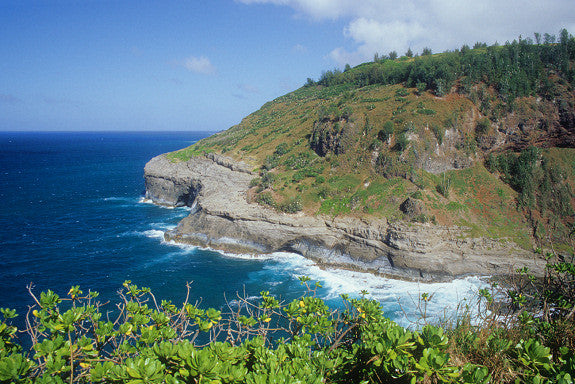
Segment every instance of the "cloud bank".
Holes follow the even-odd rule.
[[[346,40],[346,46],[333,47],[329,55],[335,62],[341,65],[348,63],[354,65],[373,58],[374,53],[384,55],[394,50],[401,55],[410,48],[415,52],[421,52],[423,48],[428,47],[434,52],[455,49],[464,44],[472,45],[476,42],[492,43],[510,41],[519,37],[532,37],[534,32],[557,34],[561,28],[566,28],[571,34],[575,33],[575,0],[429,0],[425,1],[417,0],[304,0],[236,0],[245,4],[271,4],[290,7],[295,11],[296,15],[310,18],[314,20],[344,20],[346,24],[342,32]]]

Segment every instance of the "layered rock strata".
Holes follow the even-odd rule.
[[[186,162],[171,162],[164,154],[154,158],[145,166],[146,197],[159,204],[192,207],[190,215],[182,220],[175,229],[164,234],[167,240],[230,252],[259,254],[280,251],[296,252],[321,264],[372,272],[384,275],[413,279],[435,280],[471,274],[502,275],[524,266],[541,275],[544,263],[530,252],[517,248],[513,244],[482,238],[468,238],[464,228],[388,221],[384,218],[338,218],[280,213],[247,200],[247,191],[254,176],[246,165],[213,153],[210,157],[198,156]]]

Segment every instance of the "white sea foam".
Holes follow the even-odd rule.
[[[163,240],[164,236],[164,231],[155,229],[149,229],[151,230],[139,231],[131,231],[120,234],[119,237],[129,237],[136,236],[152,238],[161,239]]]
[[[172,224],[164,223],[151,223],[150,226],[154,229],[156,229],[166,231],[171,230],[176,228],[176,225]]]
[[[174,210],[186,211],[188,212],[192,210],[192,208],[190,207],[184,206],[180,206],[176,207],[171,205],[166,205],[156,204],[153,200],[145,198],[146,197],[141,197],[138,199],[138,203],[141,204],[153,205],[163,209]]]
[[[306,276],[322,284],[321,297],[336,304],[341,294],[347,294],[351,297],[360,297],[363,291],[368,291],[366,297],[379,301],[388,316],[404,326],[420,326],[423,321],[435,322],[451,320],[465,309],[472,314],[476,313],[477,291],[487,285],[484,280],[478,277],[465,277],[446,282],[432,283],[397,280],[366,273],[336,268],[321,268],[312,261],[298,254],[283,252],[277,252],[270,254],[233,254],[200,247],[177,243],[172,241],[165,242],[162,231],[156,229],[142,232],[148,237],[159,238],[167,244],[178,247],[185,252],[193,252],[199,249],[217,252],[223,257],[245,260],[265,261],[263,269],[253,275],[253,279],[265,283],[271,289],[285,282],[286,275],[295,280],[301,276]],[[421,299],[425,292],[430,299],[426,302]]]
[[[163,239],[164,237],[164,231],[155,229],[151,229],[151,230],[144,231],[142,232],[146,237],[153,238],[158,238]]]
[[[259,261],[263,261],[267,260],[274,259],[273,254],[247,254],[231,253],[218,250],[214,249],[210,247],[203,247],[181,243],[176,242],[172,240],[165,241],[165,243],[169,245],[178,247],[184,250],[191,251],[199,250],[206,251],[217,252],[220,256],[228,258],[237,259]]]
[[[134,198],[130,197],[105,197],[107,198],[102,198],[103,201],[118,201],[127,202],[131,202],[131,203],[136,201]]]
[[[428,318],[424,321],[450,320],[455,316],[462,313],[463,309],[473,312],[476,308],[474,303],[478,290],[487,284],[479,277],[466,277],[447,282],[433,283],[413,282],[386,278],[367,273],[358,272],[335,268],[321,268],[301,255],[284,252],[271,254],[270,258],[275,263],[269,263],[264,267],[273,275],[290,275],[295,278],[302,276],[308,276],[313,280],[321,283],[323,287],[322,295],[325,300],[334,301],[342,294],[347,294],[351,297],[360,297],[362,291],[368,291],[367,297],[379,301],[388,315],[403,325],[410,325],[414,322],[421,322],[424,315]],[[427,302],[420,299],[425,292],[430,298]],[[274,281],[268,281],[268,285],[274,286]]]
[[[131,207],[137,204],[138,204],[139,200],[133,197],[117,197],[111,196],[113,197],[99,198],[98,201],[108,202],[106,203],[114,203],[119,205],[119,207]]]

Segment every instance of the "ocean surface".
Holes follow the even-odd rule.
[[[222,308],[239,294],[255,299],[265,290],[283,300],[291,300],[304,292],[298,277],[305,275],[323,284],[318,294],[334,306],[340,305],[339,295],[343,293],[358,296],[361,290],[369,291],[369,296],[381,302],[388,317],[409,326],[423,310],[418,299],[424,291],[433,295],[426,309],[428,317],[440,318],[454,313],[458,303],[472,303],[479,287],[483,285],[481,279],[470,277],[447,283],[425,284],[392,280],[361,273],[332,269],[321,269],[299,255],[285,253],[259,256],[226,255],[210,250],[167,243],[163,239],[164,231],[173,227],[190,212],[185,208],[172,209],[156,206],[144,200],[143,167],[153,156],[185,147],[206,136],[207,132],[53,132],[45,133],[0,132],[0,307],[15,308],[23,316],[32,302],[26,286],[32,285],[35,295],[49,288],[64,297],[72,285],[78,285],[86,292],[90,290],[99,292],[101,301],[117,302],[117,292],[125,280],[151,288],[158,299],[168,299],[180,305],[186,296],[186,283],[191,281],[191,301],[201,300],[203,307]]]

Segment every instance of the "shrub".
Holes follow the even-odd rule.
[[[276,148],[274,152],[275,155],[280,156],[281,156],[289,152],[289,147],[287,143],[280,143]]]
[[[320,199],[327,199],[330,195],[330,190],[327,186],[323,186],[318,190],[317,194]]]
[[[434,84],[435,82],[435,92],[438,97],[442,97],[446,95],[448,92],[446,81],[444,79],[438,78],[440,79],[435,79]]]
[[[271,172],[264,172],[261,177],[260,186],[264,189],[270,188],[274,185],[273,184],[277,179],[277,175]]]
[[[279,158],[278,156],[274,154],[275,155],[267,156],[263,165],[263,169],[267,171],[269,171],[277,167],[280,163]]]
[[[486,169],[492,173],[496,172],[498,167],[497,166],[497,160],[493,153],[490,153],[486,158],[484,162]]]
[[[418,190],[411,194],[411,197],[414,199],[422,200],[423,199],[423,195],[421,191],[421,190],[418,189]]]
[[[454,111],[446,118],[444,122],[444,126],[448,129],[458,129],[460,122],[461,118],[460,114],[456,111]]]
[[[401,87],[396,90],[395,95],[397,97],[407,97],[409,95],[409,91],[405,88]]]
[[[0,308],[0,382],[5,383],[186,383],[220,382],[225,383],[303,382],[308,383],[461,383],[471,384],[535,382],[570,384],[575,373],[575,324],[572,320],[574,304],[573,291],[575,271],[571,262],[549,263],[550,273],[540,286],[524,267],[515,280],[513,298],[528,294],[536,300],[521,301],[544,309],[542,319],[524,312],[514,315],[494,311],[494,297],[487,288],[480,290],[478,304],[490,307],[485,322],[472,326],[468,315],[462,314],[451,329],[425,323],[414,329],[407,329],[386,318],[380,303],[367,299],[365,290],[357,299],[341,294],[342,304],[339,309],[332,309],[316,295],[319,284],[311,284],[308,277],[299,277],[307,292],[290,302],[283,302],[264,290],[256,301],[239,296],[235,306],[225,311],[190,304],[188,299],[179,307],[167,300],[157,300],[150,289],[125,281],[116,305],[97,302],[97,292],[84,293],[79,286],[73,286],[64,298],[50,290],[33,297],[34,304],[26,315],[26,329],[13,325],[16,311]],[[423,292],[420,297],[421,317],[433,295]],[[31,338],[31,349],[24,350],[18,341],[24,334]],[[549,295],[548,292],[560,292],[562,299]]]
[[[295,198],[288,201],[280,205],[280,210],[286,213],[296,213],[302,210],[303,206],[300,199],[299,198]]]
[[[394,132],[394,125],[392,121],[387,121],[384,125],[382,129],[378,132],[378,138],[381,142],[385,142],[389,139],[388,138],[392,136]]]
[[[445,130],[444,128],[436,124],[432,124],[431,128],[440,146],[442,144],[444,136]]]
[[[305,170],[300,170],[296,172],[292,175],[292,182],[295,183],[299,183],[299,182],[309,176],[307,170],[303,169]]]
[[[257,178],[253,178],[250,182],[250,188],[254,187],[262,185],[261,184],[261,178],[259,177],[255,177]]]
[[[416,85],[416,93],[419,95],[423,94],[425,91],[427,87],[427,84],[424,82],[418,82]]]
[[[259,194],[256,201],[260,204],[269,206],[274,207],[276,203],[271,193],[267,191],[266,191]]]
[[[396,154],[390,153],[380,153],[377,158],[375,167],[377,172],[387,178],[396,177],[402,177],[406,178],[412,171],[412,167],[407,163],[400,160]]]
[[[491,126],[491,122],[488,117],[484,117],[479,120],[478,121],[475,128],[476,134],[478,136],[482,136],[488,133]]]
[[[369,118],[366,114],[365,119],[363,131],[363,134],[366,135],[373,129],[373,127],[370,122],[369,119]]]
[[[407,136],[406,132],[402,132],[397,136],[394,148],[397,151],[402,152],[407,148],[409,144],[409,140]]]
[[[437,192],[444,196],[446,198],[450,197],[449,196],[449,191],[451,184],[451,180],[450,178],[446,178],[444,174],[444,178],[440,181],[436,187]]]
[[[284,165],[288,168],[294,170],[298,170],[309,166],[311,162],[312,156],[310,152],[303,152],[296,155],[295,154],[290,156],[284,161]]]

